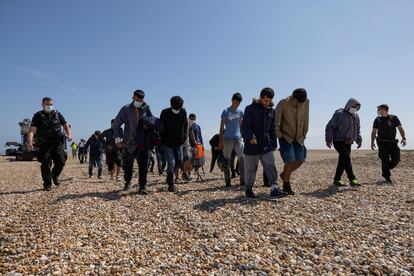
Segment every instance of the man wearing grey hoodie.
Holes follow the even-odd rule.
[[[360,186],[359,182],[356,178],[353,171],[351,159],[351,148],[353,143],[356,142],[358,150],[362,145],[362,138],[360,132],[360,120],[357,113],[360,109],[361,105],[359,101],[353,98],[348,100],[346,107],[336,110],[332,118],[326,126],[325,135],[327,148],[332,148],[333,145],[339,156],[338,163],[334,180],[334,186],[345,186],[345,183],[341,180],[343,172],[346,171],[351,186]]]

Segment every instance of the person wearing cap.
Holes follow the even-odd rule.
[[[400,149],[398,145],[399,142],[396,138],[397,130],[398,129],[402,138],[401,140],[401,144],[404,148],[406,145],[406,140],[405,131],[398,117],[394,115],[389,114],[389,105],[383,104],[377,107],[377,113],[378,115],[374,121],[371,136],[371,150],[376,150],[375,140],[378,146],[378,155],[381,160],[382,166],[382,175],[384,178],[386,183],[392,183],[391,176],[391,170],[395,168],[400,161]]]
[[[146,190],[149,155],[149,149],[152,145],[148,145],[149,135],[147,128],[144,124],[145,119],[153,116],[150,109],[150,106],[144,101],[145,95],[144,91],[140,90],[137,90],[133,92],[132,102],[122,107],[115,119],[115,123],[114,127],[115,131],[114,135],[116,144],[119,148],[123,148],[123,165],[125,185],[123,190],[128,191],[131,187],[131,183],[133,171],[134,160],[137,160],[139,172],[139,180],[138,178],[139,188],[138,193],[142,195],[148,194]],[[122,125],[124,125],[124,129],[123,134],[120,130]]]
[[[242,95],[239,93],[234,93],[231,100],[231,106],[223,110],[221,115],[220,130],[219,150],[223,150],[223,155],[229,165],[233,150],[234,150],[240,162],[240,185],[243,186],[244,184],[244,168],[243,157],[244,145],[241,131],[241,127],[244,114],[242,110],[239,107],[242,101]],[[224,170],[224,174],[225,182],[226,187],[231,187],[231,179],[230,166],[226,166]]]
[[[276,124],[275,129],[276,137],[279,139],[280,153],[284,163],[283,171],[280,176],[283,182],[283,190],[290,195],[294,195],[290,182],[291,174],[301,166],[305,162],[307,154],[307,150],[304,144],[308,130],[309,122],[309,102],[306,90],[302,88],[298,88],[293,91],[292,95],[280,101],[276,107],[275,120]]]
[[[351,186],[362,186],[354,174],[351,157],[352,144],[357,143],[357,149],[361,148],[362,144],[362,139],[360,131],[360,119],[357,113],[360,109],[361,105],[359,101],[353,98],[349,99],[344,108],[336,110],[333,116],[326,126],[325,133],[325,139],[327,147],[330,148],[333,146],[339,155],[337,167],[334,179],[334,186],[345,186],[345,184],[341,178],[345,170]]]
[[[186,110],[183,106],[185,101],[179,96],[175,96],[170,99],[170,107],[161,111],[160,119],[163,123],[164,127],[164,131],[161,135],[161,140],[163,144],[167,163],[167,174],[166,181],[168,185],[168,191],[175,192],[176,190],[174,183],[174,172],[183,167],[183,146],[187,139],[189,127]]]
[[[88,167],[89,174],[89,178],[91,178],[93,174],[93,167],[96,165],[98,168],[98,178],[102,180],[102,157],[104,150],[104,144],[101,138],[101,132],[98,130],[94,132],[94,133],[87,141],[85,145],[85,150],[88,151],[89,149],[89,169]]]

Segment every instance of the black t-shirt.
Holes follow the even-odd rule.
[[[378,133],[377,136],[378,141],[392,141],[396,139],[397,130],[397,127],[401,125],[401,123],[397,116],[393,115],[390,115],[386,117],[377,117],[374,121],[373,128],[374,128],[378,129]]]

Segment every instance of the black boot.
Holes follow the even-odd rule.
[[[254,194],[252,189],[247,189],[245,192],[246,197],[249,198],[256,198],[256,195]]]
[[[61,184],[59,180],[59,177],[58,176],[52,175],[52,180],[55,185],[58,186]]]
[[[284,183],[283,184],[283,191],[285,192],[289,195],[293,195],[295,194],[291,187],[290,182],[286,182]]]
[[[226,183],[226,187],[231,187],[231,180],[229,179],[225,181]]]
[[[168,191],[171,192],[175,192],[176,190],[174,184],[170,184],[169,186],[168,184]]]

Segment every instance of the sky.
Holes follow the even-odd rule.
[[[263,87],[271,87],[276,91],[275,102],[290,95],[295,88],[302,87],[307,90],[310,101],[310,129],[306,143],[309,149],[324,149],[324,128],[335,110],[344,106],[350,96],[359,99],[363,105],[360,113],[364,148],[370,147],[370,134],[376,114],[376,106],[383,103],[389,104],[391,113],[398,115],[407,132],[408,147],[413,149],[414,141],[413,103],[414,55],[414,1],[352,0],[347,1],[331,0],[320,1],[232,0],[214,0],[206,1],[184,0],[123,1],[83,0],[62,1],[50,0],[28,1],[16,0],[0,0],[0,148],[8,141],[19,141],[19,120],[30,118],[41,109],[41,99],[46,95],[55,99],[55,106],[72,126],[75,141],[88,137],[96,130],[106,130],[121,107],[130,102],[134,90],[141,89],[146,92],[146,100],[155,115],[159,116],[162,109],[168,107],[170,96],[181,95],[188,113],[196,113],[205,141],[218,132],[221,112],[228,106],[233,92],[240,92],[243,96],[242,108],[251,103]]]

